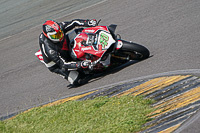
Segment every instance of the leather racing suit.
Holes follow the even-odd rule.
[[[80,67],[80,62],[74,62],[71,57],[70,55],[71,51],[71,47],[69,43],[70,42],[68,37],[66,34],[67,32],[71,30],[77,26],[87,27],[96,26],[96,23],[91,23],[91,20],[73,19],[75,20],[73,20],[69,22],[63,22],[59,23],[61,26],[64,33],[64,39],[60,42],[56,42],[58,43],[53,42],[44,35],[44,33],[41,33],[39,37],[39,45],[42,53],[43,59],[47,68],[52,72],[56,73],[62,76],[66,79],[69,80],[69,72],[70,71],[66,70],[66,64],[68,69],[73,69],[75,70]],[[74,79],[70,79],[70,83],[73,84],[77,77],[77,75]]]

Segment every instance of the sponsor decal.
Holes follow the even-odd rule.
[[[46,28],[45,26],[47,32],[51,31],[51,26],[47,25],[46,24]]]
[[[100,42],[103,48],[104,48],[108,45],[108,41],[109,39],[108,35],[107,35],[103,33],[101,33],[100,38]]]
[[[55,51],[53,50],[49,50],[49,52],[51,55],[55,54]]]
[[[80,49],[82,50],[80,51],[91,50],[93,49],[90,47],[84,47]]]
[[[43,61],[43,57],[40,49],[39,51],[35,53],[35,54],[42,63]]]
[[[87,29],[89,30],[85,30],[85,32],[89,32],[94,33],[96,31],[91,29],[92,30]]]
[[[41,60],[43,60],[43,56],[41,55],[40,55],[37,57]]]
[[[57,24],[53,24],[52,27],[55,29],[59,30],[59,26]]]

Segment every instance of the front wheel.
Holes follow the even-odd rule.
[[[123,44],[123,45],[120,49],[116,51],[116,54],[118,54],[122,56],[129,56],[131,60],[143,60],[149,57],[150,53],[148,49],[145,47],[141,45],[135,43],[122,40],[121,40]]]

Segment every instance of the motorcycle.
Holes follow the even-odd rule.
[[[70,41],[71,49],[72,47],[71,57],[72,57],[74,61],[81,61],[86,60],[90,62],[90,69],[82,69],[81,72],[87,75],[90,74],[95,74],[99,72],[103,72],[103,71],[116,65],[122,64],[127,62],[131,60],[139,60],[137,61],[143,60],[149,57],[150,53],[148,49],[145,47],[141,45],[132,42],[126,41],[121,39],[120,35],[115,35],[115,32],[117,25],[112,24],[108,26],[99,26],[86,28],[82,28],[76,29],[71,32],[67,35]],[[39,58],[40,61],[44,63],[42,55],[40,49],[39,51],[34,54]]]

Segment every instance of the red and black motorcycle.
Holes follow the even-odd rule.
[[[104,70],[113,66],[113,64],[120,64],[125,63],[131,60],[142,60],[148,58],[150,53],[148,49],[145,47],[141,45],[123,40],[121,38],[119,35],[115,35],[115,30],[117,26],[112,24],[113,25],[107,26],[99,26],[87,28],[83,29],[84,28],[76,29],[67,35],[70,40],[70,42],[72,49],[71,56],[75,61],[80,60],[78,61],[86,60],[91,62],[91,64],[92,68],[84,70],[81,70],[86,74],[90,74],[98,72],[96,71],[102,72],[102,70]],[[42,54],[39,50],[36,54],[36,56],[41,60],[39,61],[43,62]]]

